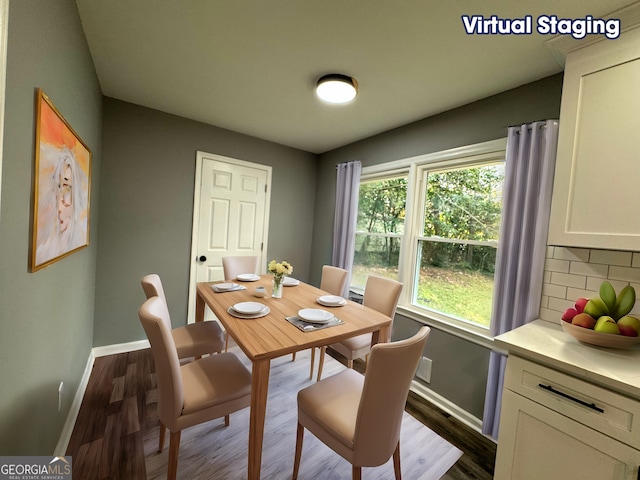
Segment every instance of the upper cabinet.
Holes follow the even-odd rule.
[[[556,166],[548,244],[553,245],[640,251],[640,27],[623,33],[617,40],[604,40],[567,54],[564,79]]]

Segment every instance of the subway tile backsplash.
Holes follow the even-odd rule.
[[[539,318],[554,323],[558,323],[562,314],[566,308],[573,306],[577,298],[582,297],[590,298],[598,295],[599,288],[603,280],[608,279],[618,292],[625,286],[629,284],[633,285],[640,298],[640,253],[633,252],[601,250],[582,248],[570,248],[550,245],[547,249]],[[638,301],[631,313],[636,315],[640,314],[640,301]]]

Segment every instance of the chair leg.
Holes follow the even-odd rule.
[[[347,366],[349,369],[353,369],[353,359],[349,359],[348,361],[347,359]]]
[[[296,442],[294,462],[294,469],[293,471],[292,480],[297,480],[299,470],[299,466],[301,458],[301,454],[304,432],[304,427],[298,422],[297,429]]]
[[[223,351],[227,352],[228,350],[229,337],[228,332],[225,331],[225,350]]]
[[[167,476],[167,480],[175,480],[177,475],[178,459],[180,442],[181,431],[175,432],[170,432],[170,441],[169,454]]]
[[[159,422],[159,442],[158,453],[162,452],[164,445],[165,440],[166,428],[162,422]]]
[[[225,415],[224,419],[225,427],[228,427],[230,423],[230,417],[229,415]]]
[[[324,362],[326,351],[326,346],[325,348],[324,346],[320,348],[319,360],[318,365],[318,370],[317,381],[320,381],[322,373]]]
[[[315,347],[312,347],[311,350],[310,372],[310,380],[312,380],[313,376],[315,360]]]
[[[293,352],[292,355],[292,362],[296,360],[296,353],[298,352]]]
[[[361,480],[361,467],[352,466],[352,480]]]
[[[395,450],[393,454],[393,460],[394,466],[395,480],[401,480],[400,454],[400,446],[399,448],[400,443],[398,441],[398,443]]]

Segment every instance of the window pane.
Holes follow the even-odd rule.
[[[500,222],[502,187],[504,176],[504,164],[500,164],[431,173],[428,176],[425,199],[424,236],[436,236],[453,239],[480,240],[498,240]]]
[[[364,288],[366,282],[366,278],[370,275],[375,275],[389,278],[398,279],[398,266],[400,251],[401,238],[393,237],[376,236],[363,234],[357,234],[356,239],[353,270],[352,271],[351,285],[357,287]]]
[[[472,322],[488,328],[490,323],[496,254],[496,248],[491,246],[470,245],[461,243],[449,243],[429,241],[419,241],[419,276],[414,293],[414,301],[419,305],[459,319]]]
[[[407,182],[407,177],[372,181],[360,183],[357,228],[357,232],[376,233],[404,233],[404,228]]]

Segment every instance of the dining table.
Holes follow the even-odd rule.
[[[227,332],[252,363],[252,373],[248,451],[248,480],[258,480],[260,475],[271,360],[286,355],[311,348],[327,346],[351,337],[366,333],[372,333],[372,344],[385,341],[389,338],[391,319],[387,316],[352,300],[346,300],[342,306],[329,307],[320,305],[317,300],[328,293],[301,281],[290,282],[293,286],[285,286],[281,299],[271,297],[273,275],[260,275],[254,281],[244,282],[233,280],[225,280],[246,288],[217,292],[214,287],[222,282],[198,282],[196,288],[196,321],[204,321],[206,305],[208,306]],[[297,316],[300,310],[309,308],[329,311],[343,323],[323,328],[311,328],[303,330],[286,319]],[[233,315],[233,306],[243,302],[259,302],[269,308],[269,313],[259,318],[239,318]],[[264,287],[267,295],[261,298],[255,296],[257,287]]]

